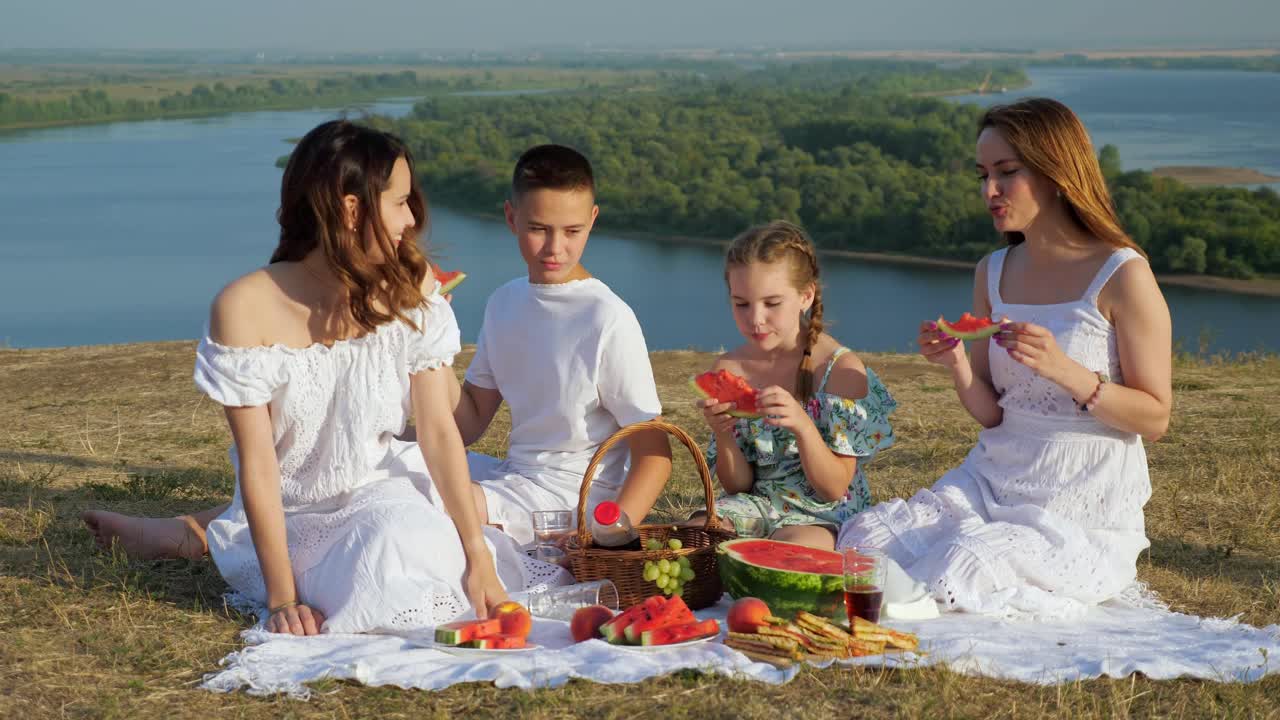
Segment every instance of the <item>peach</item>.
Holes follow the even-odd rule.
[[[574,642],[582,642],[594,638],[602,637],[600,627],[614,617],[613,610],[599,604],[580,608],[575,611],[570,624],[570,631]]]
[[[532,628],[532,620],[531,615],[525,607],[517,602],[509,600],[500,604],[494,608],[490,616],[499,620],[502,628],[502,634],[511,635],[527,638]]]
[[[744,633],[755,633],[759,626],[768,624],[768,620],[771,616],[771,612],[766,603],[758,598],[746,597],[738,600],[733,604],[727,615],[728,626],[731,632]]]

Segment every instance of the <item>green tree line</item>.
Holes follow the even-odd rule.
[[[421,77],[412,70],[394,73],[360,74],[351,76],[306,80],[295,78],[278,78],[263,82],[195,84],[189,92],[175,92],[155,100],[119,99],[104,89],[85,88],[66,97],[46,100],[35,100],[0,91],[0,126],[88,122],[176,117],[197,114],[299,106],[319,103],[340,104],[346,102],[370,100],[393,95],[476,89],[488,86],[483,75],[453,77]]]
[[[974,260],[1000,244],[982,200],[972,158],[979,108],[897,93],[864,93],[855,85],[793,88],[769,82],[711,81],[658,93],[611,92],[583,95],[427,98],[402,120],[380,120],[401,134],[414,150],[423,180],[434,202],[481,211],[495,211],[507,191],[510,169],[521,151],[541,142],[563,142],[584,151],[595,163],[604,227],[726,239],[752,224],[780,217],[803,223],[822,247]],[[1124,226],[1149,253],[1156,270],[1242,277],[1280,272],[1280,196],[1268,189],[1197,189],[1143,172],[1121,172],[1118,151],[1108,146],[1101,155]]]

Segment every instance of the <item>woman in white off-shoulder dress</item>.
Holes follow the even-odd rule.
[[[1006,319],[996,337],[974,343],[972,358],[966,357],[964,344],[941,334],[933,322],[923,324],[919,340],[924,357],[949,369],[961,403],[985,427],[964,463],[907,501],[894,498],[846,521],[837,544],[881,547],[948,610],[1043,618],[1074,616],[1133,587],[1138,554],[1148,546],[1142,509],[1152,492],[1142,438],[1157,439],[1168,427],[1171,402],[1171,333],[1169,312],[1145,257],[1121,230],[1085,129],[1070,110],[1053,100],[1033,99],[989,109],[981,122],[976,164],[988,209],[1011,245],[991,254],[978,267],[974,293],[974,314]]]
[[[425,206],[413,180],[411,155],[394,136],[339,120],[312,129],[297,146],[284,173],[280,212],[281,240],[269,266],[230,283],[214,302],[208,334],[198,346],[195,374],[197,387],[225,408],[235,442],[231,455],[238,479],[233,503],[207,527],[208,548],[221,574],[236,592],[269,611],[267,629],[298,634],[405,630],[451,620],[472,607],[481,615],[506,598],[506,590],[569,579],[561,568],[532,561],[504,534],[481,526],[472,501],[465,453],[451,410],[452,364],[460,338],[450,305],[432,292],[436,285],[414,240],[425,219]],[[396,441],[411,415],[416,417],[418,443]],[[428,491],[441,498],[449,514],[428,501]]]

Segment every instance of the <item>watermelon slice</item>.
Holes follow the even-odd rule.
[[[944,334],[963,340],[969,341],[989,338],[1000,331],[1000,323],[995,322],[990,318],[978,318],[965,311],[957,321],[949,322],[940,317],[936,322],[938,327]]]
[[[438,291],[441,296],[449,293],[459,285],[467,276],[465,272],[459,270],[451,271],[444,271],[437,266],[432,266],[435,279],[441,286]]]
[[[627,639],[625,633],[626,628],[633,623],[646,620],[659,613],[667,600],[661,596],[652,596],[628,609],[609,622],[601,626],[600,631],[605,640],[612,644],[627,644]]]
[[[718,635],[720,631],[719,622],[713,618],[703,621],[671,626],[645,631],[641,636],[641,645],[647,646],[662,645],[670,645]]]
[[[634,622],[625,628],[624,634],[629,644],[640,644],[640,640],[644,632],[670,626],[686,624],[696,622],[696,618],[681,598],[673,595],[654,616]]]
[[[705,372],[690,379],[690,385],[698,395],[704,399],[715,399],[722,403],[731,401],[736,406],[726,413],[734,417],[751,419],[762,417],[757,407],[757,391],[743,378],[725,369],[713,372]]]
[[[717,547],[718,568],[725,590],[734,598],[754,597],[764,601],[774,615],[791,619],[800,609],[835,619],[844,618],[843,578],[843,560],[839,553],[781,541],[749,538],[727,541]]]
[[[458,645],[484,637],[495,635],[501,632],[501,624],[499,618],[484,619],[469,619],[459,620],[436,626],[434,637],[436,643],[448,645]]]
[[[526,647],[526,640],[523,636],[510,634],[494,634],[468,641],[462,644],[463,647],[483,649],[517,649]]]

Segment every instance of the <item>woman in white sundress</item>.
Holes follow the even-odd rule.
[[[1031,99],[989,109],[981,120],[976,150],[976,167],[986,205],[1009,245],[983,259],[976,269],[973,314],[1004,319],[996,337],[974,343],[971,356],[930,321],[922,324],[918,341],[924,357],[949,369],[961,404],[984,428],[965,462],[907,501],[892,499],[850,519],[842,528],[837,544],[879,546],[947,610],[1042,618],[1078,616],[1090,606],[1118,596],[1135,582],[1137,556],[1148,546],[1142,510],[1151,493],[1143,438],[1154,441],[1166,432],[1172,407],[1170,313],[1144,255],[1121,229],[1085,128],[1070,110],[1052,99]]]
[[[436,285],[416,241],[426,222],[426,206],[414,180],[412,156],[396,137],[341,120],[317,126],[298,143],[284,172],[279,213],[280,242],[268,266],[231,282],[213,302],[208,334],[198,345],[195,384],[224,408],[234,440],[232,457],[238,479],[233,503],[206,528],[209,552],[226,581],[247,599],[268,609],[267,630],[289,633],[396,631],[447,622],[472,607],[482,616],[514,590],[538,580],[567,580],[561,569],[529,560],[502,532],[483,530],[473,505],[464,447],[452,415],[450,366],[459,348],[459,333],[450,305],[433,293]],[[417,444],[396,441],[410,415],[416,417]],[[432,505],[423,492],[433,480],[449,514]]]

